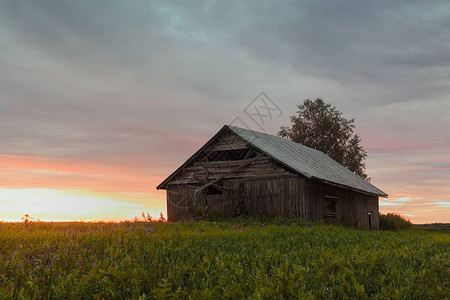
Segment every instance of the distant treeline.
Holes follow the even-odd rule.
[[[413,224],[413,226],[423,228],[434,228],[450,230],[450,223],[431,223],[429,224]]]

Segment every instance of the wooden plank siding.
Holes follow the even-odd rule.
[[[221,216],[231,216],[238,212],[250,216],[275,215],[291,216],[311,221],[318,221],[325,220],[325,196],[336,197],[336,220],[340,222],[345,221],[367,229],[369,225],[368,213],[371,213],[372,229],[379,229],[378,202],[378,197],[364,194],[325,184],[318,181],[310,180],[298,175],[289,175],[270,178],[250,179],[243,180],[235,179],[224,180],[223,185],[224,189],[222,194],[207,195],[203,192],[196,192],[196,186],[181,184],[169,184],[167,191],[167,209],[169,221],[186,220],[189,216],[189,206],[197,206],[217,210]]]
[[[257,179],[247,180],[243,182],[244,198],[245,209],[248,215],[255,216],[266,214],[272,214],[304,218],[304,203],[305,199],[303,190],[301,187],[304,183],[304,179],[296,175],[290,175],[288,176],[262,179]]]
[[[369,228],[369,213],[371,213],[372,228],[377,229],[379,228],[379,210],[378,197],[361,193],[346,189],[330,185],[314,180],[307,180],[306,184],[307,202],[308,211],[307,214],[307,219],[313,221],[324,220],[325,214],[325,196],[337,197],[336,206],[337,221],[349,221],[347,222],[358,224],[359,227],[365,228]]]
[[[200,192],[196,193],[196,187],[182,184],[169,184],[167,191],[167,208],[169,220],[180,220],[188,218],[188,207],[197,205],[210,209],[215,209],[222,215],[231,217],[236,209],[241,209],[243,214],[252,216],[269,215],[280,215],[297,217],[302,219],[306,218],[306,201],[304,189],[306,179],[300,176],[291,174],[286,176],[279,176],[271,178],[249,179],[244,180],[234,179],[228,179],[223,182],[224,189],[222,194],[207,195],[206,193]]]

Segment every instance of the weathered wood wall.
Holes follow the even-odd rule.
[[[287,216],[293,216],[301,218],[305,218],[306,214],[305,205],[305,178],[295,175],[290,176],[287,176],[271,178],[264,178],[244,181],[243,185],[244,191],[245,210],[250,215],[275,214]]]
[[[337,221],[342,221],[345,219],[352,223],[357,223],[361,228],[369,228],[369,218],[368,214],[371,213],[372,225],[373,229],[379,229],[379,212],[378,197],[361,193],[354,191],[334,186],[313,180],[307,180],[306,184],[307,212],[307,219],[312,221],[323,220],[325,215],[325,196],[337,197],[336,205]]]
[[[238,213],[248,215],[256,216],[266,214],[276,214],[304,218],[306,217],[305,194],[305,179],[295,175],[287,175],[270,178],[252,179],[228,179],[223,181],[223,193],[219,194],[208,194],[202,191],[197,192],[198,186],[183,184],[172,184],[168,185],[167,194],[167,211],[169,220],[175,221],[185,219],[189,217],[189,206],[199,206],[217,210],[221,215],[228,216],[234,215]]]
[[[199,206],[218,211],[222,216],[231,216],[237,213],[242,213],[254,216],[269,214],[277,214],[287,216],[292,216],[311,221],[325,220],[325,196],[337,197],[336,206],[337,221],[344,221],[354,223],[363,228],[369,228],[369,213],[371,213],[372,229],[379,229],[379,216],[378,197],[364,194],[329,185],[316,181],[312,181],[300,176],[291,175],[282,177],[243,180],[231,179],[223,182],[224,190],[222,194],[216,194],[208,195],[202,192],[196,192],[196,187],[183,184],[179,185],[173,184],[169,185],[167,191],[167,207],[169,220],[175,221],[189,218],[189,206]]]

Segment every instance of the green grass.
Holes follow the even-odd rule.
[[[323,225],[313,225],[295,222],[278,225],[267,223],[263,226],[256,221],[235,220],[226,222],[158,223],[85,224],[73,223],[0,224],[0,299],[56,299],[60,298],[81,299],[97,298],[118,299],[144,299],[184,298],[203,299],[232,298],[272,299],[313,298],[330,299],[344,297],[362,299],[369,298],[446,299],[450,297],[449,289],[450,267],[448,252],[450,248],[450,235],[448,231],[435,231],[415,229],[395,232],[378,232]]]

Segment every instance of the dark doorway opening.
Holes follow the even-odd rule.
[[[325,220],[331,222],[335,222],[337,219],[336,205],[337,201],[338,198],[336,197],[325,196]]]
[[[370,213],[368,213],[368,225],[369,229],[372,229],[372,214]]]

